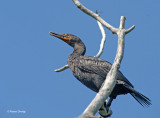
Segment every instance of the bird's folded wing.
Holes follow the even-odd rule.
[[[81,56],[75,59],[76,63],[75,63],[78,68],[82,71],[84,72],[96,74],[101,76],[105,78],[111,67],[111,64],[101,59],[97,58],[96,58],[85,56],[81,57]]]
[[[99,75],[104,78],[106,78],[107,73],[110,71],[112,64],[106,61],[99,58],[92,57],[86,56],[79,56],[81,57],[77,57],[75,60],[75,63],[78,68],[82,71],[87,73],[91,73]],[[133,87],[133,86],[123,74],[118,70],[117,77],[117,79],[122,81],[128,84]]]

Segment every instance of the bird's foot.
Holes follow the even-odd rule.
[[[105,107],[103,108],[102,106],[100,110],[99,108],[99,113],[102,117],[106,118],[111,116],[112,114],[112,110],[109,108],[106,109]]]

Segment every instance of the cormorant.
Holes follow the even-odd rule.
[[[112,65],[108,62],[99,58],[94,57],[84,56],[85,52],[86,52],[86,48],[83,42],[77,36],[70,34],[57,34],[53,32],[50,32],[50,35],[54,36],[62,40],[74,48],[74,50],[72,54],[68,57],[68,64],[73,74],[79,81],[92,90],[96,92],[98,92],[101,87],[102,84],[106,78],[107,73],[108,73],[111,68]],[[100,108],[99,112],[101,116],[106,117],[107,117],[106,112],[105,112],[110,106],[112,102],[116,97],[118,95],[130,93],[142,106],[147,106],[151,105],[151,100],[142,94],[135,90],[133,86],[122,73],[118,70],[117,75],[117,81],[115,86],[111,94],[110,93],[110,98],[107,104],[105,102],[104,105]]]

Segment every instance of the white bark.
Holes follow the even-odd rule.
[[[54,70],[56,72],[60,72],[69,68],[69,66],[67,65],[64,66],[58,69]]]
[[[92,101],[85,110],[78,118],[95,118],[95,116],[94,116],[100,108],[104,103],[104,101],[108,98],[112,91],[116,83],[117,77],[117,70],[119,69],[120,65],[121,62],[123,57],[124,51],[124,42],[125,34],[129,33],[130,31],[134,29],[135,26],[132,26],[132,27],[128,29],[124,29],[125,25],[125,17],[121,15],[120,24],[119,28],[116,28],[112,26],[105,21],[98,15],[95,13],[91,11],[85,7],[77,0],[73,0],[73,1],[78,8],[87,14],[91,16],[97,20],[101,23],[113,33],[117,34],[118,36],[118,46],[116,56],[113,64],[111,69],[108,74],[105,81],[104,81],[103,85],[100,90]]]
[[[104,20],[97,14],[88,9],[77,0],[72,0],[78,8],[84,12],[85,13],[97,20],[103,24],[103,25],[114,33],[116,33],[117,32],[117,28],[116,28],[112,26]]]
[[[97,22],[102,34],[102,37],[99,51],[95,57],[100,57],[103,52],[104,46],[106,40],[106,36],[105,31],[101,23],[97,20]]]

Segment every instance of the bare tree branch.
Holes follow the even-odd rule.
[[[88,9],[77,0],[72,0],[78,8],[84,12],[89,15],[103,24],[103,25],[114,33],[116,33],[118,29],[112,26],[104,20],[97,14]]]
[[[113,32],[111,33],[117,33],[118,31],[118,29],[114,27],[101,18],[100,16],[87,8],[83,5],[77,0],[72,0],[78,8],[84,12],[85,13],[97,20],[107,28],[111,31]],[[126,34],[130,32],[130,31],[134,29],[135,26],[133,25],[131,28],[126,31]]]
[[[97,20],[97,22],[102,34],[102,37],[99,51],[95,57],[100,57],[103,52],[104,46],[106,40],[106,36],[105,31],[101,23]]]
[[[124,42],[125,34],[126,34],[133,30],[135,26],[133,26],[130,28],[126,30],[125,27],[125,17],[121,15],[120,24],[119,28],[115,28],[102,19],[100,16],[83,6],[78,0],[73,0],[73,1],[78,8],[84,12],[100,22],[101,23],[107,28],[113,32],[111,33],[116,33],[118,36],[118,46],[116,56],[113,64],[111,69],[107,75],[106,79],[103,84],[100,90],[92,101],[85,110],[78,118],[95,118],[95,116],[94,116],[100,108],[104,103],[104,101],[108,98],[112,91],[116,83],[117,77],[117,70],[119,69],[120,65],[121,62],[123,57],[124,51]]]
[[[67,65],[64,66],[58,69],[54,70],[56,72],[60,72],[69,68],[69,66]]]
[[[135,25],[133,25],[133,26],[125,31],[126,34],[132,31],[135,27]]]

